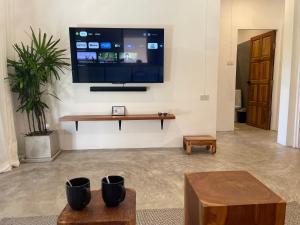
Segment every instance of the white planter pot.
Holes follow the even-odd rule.
[[[60,152],[58,134],[55,130],[51,134],[42,136],[26,136],[25,139],[25,157],[24,161],[27,162],[46,162],[54,160],[59,154]]]

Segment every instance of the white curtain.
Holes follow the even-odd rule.
[[[18,155],[16,135],[15,131],[14,122],[12,100],[12,98],[8,83],[5,79],[7,76],[6,55],[6,12],[5,14],[6,6],[5,1],[1,0],[0,3],[0,65],[0,173],[4,172],[9,171],[14,167],[19,166],[19,162]]]

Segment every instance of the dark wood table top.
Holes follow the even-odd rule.
[[[281,197],[276,194],[261,182],[249,173],[245,171],[226,171],[222,172],[209,172],[193,173],[185,174],[185,178],[187,183],[192,187],[196,194],[200,202],[204,205],[210,206],[217,205],[223,206],[234,205],[268,204],[278,203],[285,202]]]
[[[124,201],[117,207],[113,208],[107,208],[104,203],[100,191],[92,191],[92,196],[91,201],[88,206],[84,209],[80,211],[76,211],[72,210],[68,204],[66,206],[59,216],[57,222],[58,225],[136,225],[136,192],[132,189],[126,189],[126,197]]]

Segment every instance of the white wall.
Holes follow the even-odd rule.
[[[234,106],[235,94],[236,58],[238,29],[266,29],[277,30],[277,46],[275,60],[272,108],[272,114],[271,129],[277,130],[277,118],[279,93],[280,73],[281,42],[284,11],[284,0],[221,0],[221,20],[220,43],[219,69],[218,84],[217,131],[226,131],[234,129]],[[227,65],[229,61],[234,63],[234,65]]]
[[[267,32],[272,31],[272,30],[265,29],[261,30],[251,29],[252,30],[246,29],[241,29],[239,30],[238,31],[238,44],[240,44],[248,41],[253,37],[263,34]]]
[[[14,28],[11,32],[11,40],[16,41],[24,40],[28,37],[24,32],[29,30],[29,26],[41,29],[62,39],[61,47],[69,48],[68,33],[68,27],[72,26],[121,27],[164,27],[166,40],[165,77],[166,83],[149,85],[151,89],[145,93],[89,93],[89,84],[72,84],[70,72],[63,76],[56,88],[59,96],[63,101],[54,103],[52,128],[60,128],[61,146],[64,149],[126,148],[165,147],[172,147],[181,146],[183,134],[210,134],[215,135],[216,127],[217,77],[219,38],[219,0],[208,1],[207,19],[204,13],[206,9],[204,0],[191,0],[187,2],[179,0],[133,0],[129,1],[117,0],[90,0],[86,1],[76,0],[12,0],[13,4],[11,23]],[[75,132],[74,123],[67,123],[59,124],[58,117],[69,114],[95,113],[102,114],[110,114],[112,105],[125,105],[130,113],[155,113],[159,111],[166,111],[174,113],[177,117],[175,121],[166,122],[164,131],[161,131],[159,122],[136,121],[124,122],[122,132],[118,131],[117,122],[97,122],[79,123],[79,133]],[[201,102],[200,97],[206,90],[210,96],[210,100]],[[204,61],[205,51],[207,51],[207,77],[204,73]],[[206,21],[208,30],[206,49],[204,36]]]
[[[285,23],[283,39],[283,50],[282,73],[281,85],[280,104],[279,120],[278,139],[278,143],[296,148],[300,148],[300,55],[299,51],[300,45],[300,2],[297,0],[286,0],[285,11]]]

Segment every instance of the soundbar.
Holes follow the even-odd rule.
[[[90,91],[93,92],[143,92],[147,91],[147,87],[126,87],[108,86],[102,87],[96,86],[92,86],[91,88],[90,86]]]

